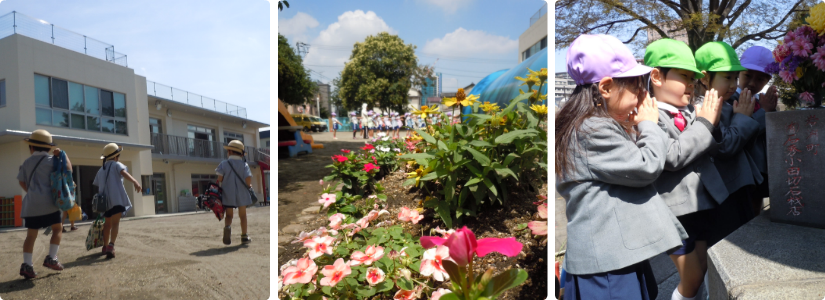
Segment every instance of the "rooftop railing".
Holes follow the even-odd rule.
[[[156,97],[196,106],[218,112],[243,118],[247,118],[247,113],[246,108],[230,104],[183,90],[172,87],[147,80],[147,94]]]
[[[0,17],[0,39],[14,34],[18,34],[58,46],[64,48],[123,66],[128,68],[127,61],[127,55],[115,51],[114,46],[86,36],[49,23],[45,21],[31,17],[15,11],[13,11]]]
[[[546,14],[547,14],[547,9],[548,9],[546,1],[545,3],[530,19],[530,26],[531,26],[540,19],[540,18]]]

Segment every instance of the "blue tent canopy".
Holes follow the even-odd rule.
[[[517,76],[524,78],[529,75],[528,68],[536,72],[542,68],[548,68],[547,51],[546,47],[529,58],[511,69],[497,71],[487,76],[478,83],[472,90],[470,95],[478,95],[481,102],[497,103],[501,107],[507,107],[512,99],[520,95],[519,90],[527,91],[527,86],[519,86],[524,82],[514,78]],[[547,94],[548,81],[542,88],[540,93]],[[471,107],[464,107],[464,114],[472,113]]]

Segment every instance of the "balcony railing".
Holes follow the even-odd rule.
[[[246,108],[230,104],[183,90],[151,81],[147,80],[147,94],[156,97],[170,100],[195,106],[218,112],[243,118],[247,118]]]
[[[13,11],[0,17],[0,39],[15,34],[19,34],[64,48],[123,66],[128,68],[126,55],[114,51],[114,46],[63,28],[39,19],[33,18],[15,11]]]
[[[546,1],[545,3],[530,19],[530,26],[531,26],[540,19],[540,18],[546,14],[547,14],[547,9],[548,9]]]
[[[226,153],[221,142],[190,138],[156,133],[151,133],[151,143],[154,147],[151,152],[163,155],[170,155],[190,157],[214,159],[227,159]],[[247,162],[269,161],[269,150],[265,148],[259,149],[247,146],[245,147],[246,155]]]

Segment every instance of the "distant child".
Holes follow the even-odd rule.
[[[758,215],[762,209],[763,198],[769,197],[767,166],[767,151],[765,114],[776,111],[778,96],[777,86],[771,86],[765,94],[756,94],[755,99],[759,100],[754,105],[756,109],[752,118],[760,124],[755,136],[745,148],[746,153],[756,165],[763,178],[762,184],[758,184],[752,199],[754,214]],[[768,64],[774,62],[772,52],[768,49],[761,46],[752,46],[745,51],[740,59],[742,67],[748,69],[739,73],[739,82],[737,90],[731,99],[738,100],[742,90],[747,89],[755,93],[762,91],[769,82],[772,76],[765,71]]]
[[[337,139],[337,132],[340,128],[342,125],[342,123],[338,120],[336,116],[337,116],[336,113],[331,113],[331,118],[333,122],[333,139]]]
[[[140,184],[134,177],[129,174],[126,166],[118,161],[123,148],[114,143],[109,143],[103,149],[103,156],[100,157],[103,161],[103,167],[99,169],[94,179],[93,185],[98,186],[98,193],[105,194],[108,202],[107,210],[103,215],[105,219],[103,231],[103,239],[104,245],[102,251],[108,258],[115,258],[115,244],[118,234],[120,221],[127,213],[132,206],[123,183],[124,178],[133,183],[136,192],[141,192],[142,188]]]
[[[363,139],[367,139],[369,135],[368,136],[369,126],[369,117],[367,113],[363,112],[362,113],[360,121],[361,130],[363,131],[363,135],[362,137]]]
[[[356,114],[356,112],[352,111],[354,112],[350,112],[350,121],[352,128],[353,134],[352,136],[354,140],[356,138],[356,134],[359,130],[359,123],[360,121]]]
[[[667,135],[657,124],[659,117],[657,102],[648,95],[642,77],[650,72],[651,68],[637,64],[632,52],[615,37],[604,35],[582,35],[572,42],[567,53],[567,71],[577,84],[570,98],[556,118],[555,155],[556,189],[566,201],[568,239],[564,268],[567,272],[565,280],[565,299],[655,299],[658,294],[657,284],[648,260],[659,254],[682,245],[681,240],[688,238],[686,232],[658,194],[653,184],[663,171],[667,152]]]
[[[410,137],[412,134],[413,130],[415,127],[415,121],[410,112],[406,113],[405,113],[404,119],[406,132],[406,137]]]
[[[393,112],[393,121],[392,119],[394,133],[393,137],[396,139],[400,138],[399,135],[400,129],[402,125],[401,118],[398,112]]]
[[[221,162],[215,171],[218,176],[217,183],[221,185],[224,193],[222,203],[225,209],[225,225],[223,239],[223,243],[227,245],[231,244],[231,226],[235,208],[237,208],[239,213],[242,233],[241,238],[242,245],[252,242],[247,233],[247,220],[246,207],[252,205],[252,200],[248,190],[252,187],[252,174],[244,156],[244,146],[242,142],[238,140],[232,140],[228,145],[223,147],[227,150],[228,159]]]
[[[387,112],[386,111],[381,115],[383,115],[382,120],[382,131],[385,131],[387,134],[388,137],[391,129],[391,127],[392,125],[389,117]]]
[[[730,100],[736,91],[739,72],[747,70],[741,64],[734,49],[724,42],[709,42],[695,51],[696,66],[705,76],[700,79],[700,90],[714,89],[727,102],[723,104],[720,118],[719,129],[715,151],[711,152],[714,163],[728,191],[729,195],[716,211],[715,223],[711,225],[713,229],[708,237],[707,246],[710,247],[731,233],[754,217],[751,201],[753,188],[763,180],[753,162],[744,151],[745,147],[755,136],[759,128],[759,123],[753,119],[754,103],[751,91],[745,88],[737,101]],[[695,99],[697,106],[706,100],[702,96]]]
[[[64,270],[63,266],[58,260],[57,255],[62,236],[61,212],[52,199],[50,175],[52,171],[54,157],[49,153],[55,145],[49,132],[40,129],[32,132],[29,138],[24,139],[25,143],[29,145],[31,156],[25,160],[19,168],[17,179],[22,189],[26,192],[22,204],[21,216],[27,229],[27,234],[23,247],[24,261],[20,269],[20,275],[27,279],[35,278],[37,275],[33,268],[33,251],[39,229],[49,227],[54,232],[50,240],[49,253],[44,259],[43,266],[57,271]],[[71,164],[67,156],[67,169],[71,171]],[[54,155],[60,155],[60,149],[54,149]]]
[[[713,89],[707,91],[704,105],[698,110],[691,104],[695,78],[703,78],[704,74],[699,71],[691,49],[683,42],[670,39],[660,39],[648,45],[644,58],[644,65],[654,68],[649,76],[650,91],[658,103],[659,109],[658,125],[668,135],[664,171],[654,183],[659,194],[690,236],[682,242],[682,247],[667,252],[675,265],[681,281],[671,295],[672,300],[693,299],[697,294],[707,268],[707,242],[711,231],[716,209],[728,196],[728,192],[710,156],[710,151],[715,147],[714,132],[716,132],[724,100],[719,98]]]

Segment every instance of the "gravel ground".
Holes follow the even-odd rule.
[[[101,247],[86,252],[85,241],[90,225],[79,223],[79,230],[63,234],[58,256],[65,269],[61,272],[42,267],[42,262],[48,251],[50,236],[38,235],[33,254],[34,267],[38,277],[27,281],[18,274],[22,258],[22,245],[26,236],[26,231],[0,232],[0,254],[0,268],[6,271],[0,272],[0,297],[5,300],[20,299],[264,299],[270,298],[270,211],[268,206],[248,209],[248,230],[253,243],[246,245],[240,245],[240,221],[236,212],[233,224],[232,244],[227,246],[222,243],[223,221],[219,222],[211,212],[184,215],[126,220],[121,222],[116,248],[116,258],[108,260],[101,254]]]

